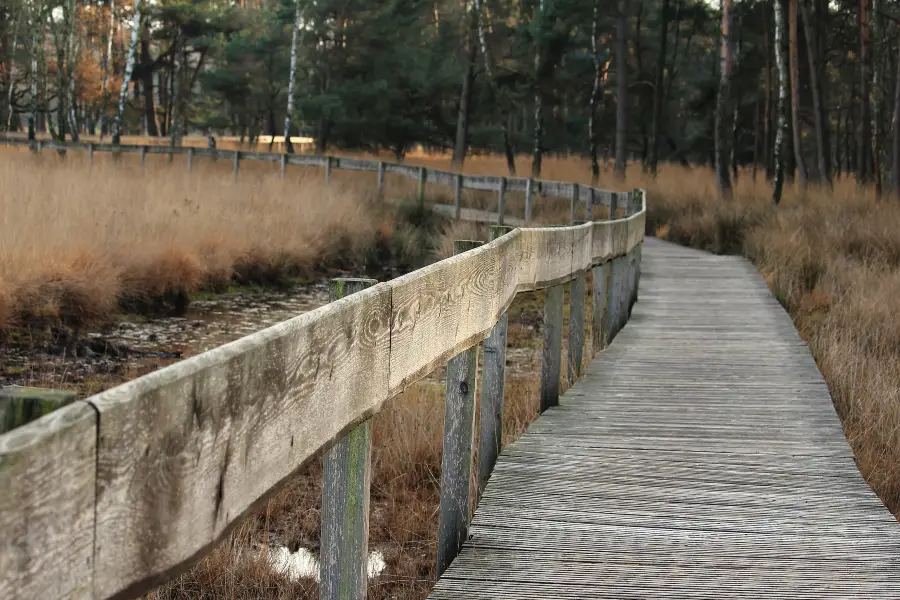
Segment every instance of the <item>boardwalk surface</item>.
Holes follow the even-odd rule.
[[[751,265],[739,258],[714,256],[648,239],[644,247],[640,297],[630,321],[608,350],[594,360],[581,380],[502,455],[475,516],[469,543],[431,593],[434,600],[459,599],[748,598],[752,599],[900,598],[900,527],[859,475],[824,382],[790,320]]]

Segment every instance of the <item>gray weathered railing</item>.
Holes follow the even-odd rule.
[[[147,145],[121,145],[90,143],[61,143],[44,140],[31,141],[21,138],[0,136],[0,142],[10,146],[29,147],[36,153],[48,148],[60,151],[86,151],[91,162],[95,153],[137,153],[143,166],[147,155],[186,156],[188,171],[193,169],[195,156],[231,161],[234,178],[238,180],[241,162],[246,160],[279,163],[282,178],[286,175],[288,165],[322,168],[326,182],[330,182],[332,170],[377,172],[377,189],[383,189],[386,172],[416,180],[419,200],[424,200],[425,184],[443,185],[454,189],[454,215],[459,220],[462,209],[462,190],[466,189],[497,192],[497,221],[501,225],[508,214],[505,201],[507,192],[520,192],[525,194],[524,220],[528,224],[532,219],[535,192],[547,197],[567,198],[570,202],[570,218],[574,223],[579,204],[585,204],[585,220],[592,220],[594,206],[614,207],[627,193],[610,191],[575,183],[523,178],[469,175],[412,165],[345,157],[303,154],[291,154],[238,150],[224,150],[182,146],[178,147]]]
[[[365,598],[371,440],[369,420],[388,400],[442,364],[448,363],[446,416],[439,530],[438,573],[452,561],[466,538],[471,504],[469,494],[474,442],[476,345],[484,340],[485,360],[476,494],[482,492],[499,450],[506,340],[506,311],[518,292],[546,289],[541,410],[558,403],[562,338],[563,286],[570,282],[570,380],[580,374],[580,332],[584,332],[584,276],[593,269],[592,349],[602,348],[624,324],[636,296],[646,211],[645,193],[638,191],[610,196],[623,199],[624,218],[570,226],[521,229],[495,228],[490,243],[460,243],[457,255],[383,284],[365,280],[338,280],[332,288],[333,303],[65,407],[0,436],[0,598],[133,598],[192,564],[309,461],[325,451],[321,573],[321,598]],[[488,187],[502,178],[483,177],[471,180]],[[399,166],[375,162],[379,174]],[[556,183],[556,191],[579,188]]]

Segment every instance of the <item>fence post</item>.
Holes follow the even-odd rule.
[[[579,200],[579,188],[580,186],[576,183],[572,183],[572,192],[570,202],[570,218],[569,220],[571,224],[576,221],[576,207]]]
[[[455,180],[455,218],[457,221],[461,219],[461,199],[463,178],[463,174],[457,174]]]
[[[582,273],[571,280],[569,287],[569,317],[567,359],[567,379],[570,385],[582,375],[582,365],[584,341],[584,326],[586,274]],[[584,223],[581,221],[574,221],[575,226]]]
[[[585,202],[586,202],[585,211],[585,218],[587,222],[593,222],[593,207],[596,201],[595,194],[595,187],[589,187],[589,192],[588,197]]]
[[[288,157],[287,153],[283,153],[280,158],[280,174],[282,181],[286,176],[286,172],[288,161]]]
[[[377,170],[377,188],[380,192],[383,190],[385,177],[385,163],[379,160]]]
[[[323,464],[323,488],[320,563],[320,600],[362,600],[366,599],[368,550],[369,509],[371,474],[372,424],[367,420],[348,433],[325,453]],[[330,300],[336,300],[374,285],[377,281],[370,279],[341,279],[331,281]]]
[[[541,413],[550,407],[558,405],[559,393],[559,383],[561,367],[561,351],[563,314],[564,284],[557,284],[545,290],[543,351],[542,355],[540,407]]]
[[[194,150],[191,146],[187,150],[187,167],[189,172],[192,172],[193,166]]]
[[[502,226],[504,223],[505,199],[506,188],[507,186],[507,181],[506,177],[501,177],[500,182],[498,194],[498,219],[497,223]]]
[[[330,156],[325,156],[325,183],[330,185],[332,162],[332,160]]]
[[[525,201],[525,221],[530,222],[532,218],[533,200],[533,179],[529,178],[526,182]]]
[[[616,219],[616,212],[619,206],[619,192],[613,192],[609,194],[610,201],[609,210],[609,219],[612,220]]]
[[[240,160],[240,150],[235,150],[233,162],[233,175],[234,181],[237,181],[239,176]]]
[[[502,423],[508,320],[508,315],[505,310],[483,344],[483,375],[480,405],[478,459],[476,485],[476,501],[481,498],[488,480],[496,463],[501,448],[502,438]],[[491,242],[513,230],[509,227],[498,225],[489,227]]]
[[[607,337],[606,344],[608,344],[614,339],[620,328],[623,302],[623,285],[625,277],[625,257],[616,257],[610,263],[609,284],[607,306],[607,320],[606,331]]]
[[[607,345],[608,329],[607,323],[608,319],[607,312],[609,308],[609,293],[610,261],[593,267],[593,299],[592,336],[592,350],[594,355]]]
[[[140,151],[140,163],[143,168],[145,165],[147,151],[147,147],[145,146],[141,146]]]
[[[89,164],[93,164],[94,160],[94,144],[89,142],[88,147],[88,152]]]
[[[477,345],[460,353],[449,360],[447,366],[446,406],[443,444],[437,565],[436,574],[439,578],[457,555],[468,535],[468,521],[470,501],[470,486],[474,430],[474,416],[477,366]],[[458,254],[479,246],[481,242],[456,240],[454,244],[454,253]]]
[[[425,167],[419,167],[418,180],[418,187],[417,192],[418,200],[420,207],[424,205],[425,193],[426,169]]]

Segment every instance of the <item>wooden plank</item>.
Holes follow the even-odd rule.
[[[523,193],[527,191],[528,187],[529,179],[520,177],[507,177],[507,190],[511,192],[518,192]]]
[[[498,295],[499,265],[500,255],[489,245],[460,254],[391,281],[393,293],[392,326],[392,346],[390,372],[390,388],[392,393],[397,393],[434,369],[451,357],[483,340],[494,326],[505,304]]]
[[[594,355],[607,346],[608,308],[610,263],[606,262],[593,268],[592,277],[592,308],[592,351]]]
[[[582,274],[577,277],[570,282],[569,298],[570,302],[567,354],[567,373],[570,384],[577,380],[582,374],[582,366],[585,328],[584,324],[585,310],[584,304],[586,277]]]
[[[507,183],[505,177],[501,177],[498,193],[498,207],[497,212],[498,216],[497,221],[497,225],[504,225],[505,201],[506,187]]]
[[[542,412],[558,404],[559,400],[559,388],[561,368],[561,349],[563,318],[563,301],[564,291],[562,283],[545,289],[545,299],[543,329],[543,343],[541,377],[540,406]]]
[[[320,550],[320,600],[365,600],[367,584],[370,485],[371,486],[372,425],[370,419],[360,424],[335,443],[325,454],[323,461],[323,487]],[[341,278],[331,281],[329,301],[338,300],[373,286],[377,280]]]
[[[391,287],[382,284],[90,398],[100,412],[95,595],[137,594],[182,568],[216,543],[241,517],[263,501],[322,448],[380,409],[388,394],[388,376]]]
[[[462,184],[464,189],[469,189],[495,191],[499,190],[500,182],[500,177],[468,175],[462,175]]]
[[[441,185],[451,187],[455,185],[456,178],[456,174],[451,172],[434,169],[428,169],[426,182],[430,184]]]
[[[479,404],[480,409],[479,428],[478,465],[476,480],[476,501],[482,494],[495,465],[501,448],[502,434],[502,421],[504,397],[508,315],[504,310],[487,339],[483,342],[483,351],[484,363],[482,371],[482,388]],[[511,232],[511,228],[503,226],[491,226],[490,231],[490,240],[494,241]],[[498,246],[498,251],[508,246]],[[510,278],[514,287],[514,279]]]
[[[471,473],[473,458],[477,361],[477,347],[470,347],[452,358],[447,362],[446,403],[442,459],[437,562],[436,572],[439,577],[456,557],[468,535],[470,501]],[[479,247],[482,243],[477,241],[454,241],[454,254],[460,254]]]
[[[377,171],[379,163],[376,161],[346,157],[335,157],[334,160],[333,168],[341,170],[352,171]]]
[[[0,558],[0,598],[91,598],[94,572],[94,520],[97,426],[97,413],[88,403],[76,402],[0,436]]]
[[[417,179],[419,175],[419,167],[393,163],[385,163],[385,168],[386,172],[392,173],[412,179]]]
[[[572,261],[575,227],[561,228],[531,228],[522,230],[522,253],[520,271],[520,289],[537,289],[566,282],[571,278]]]

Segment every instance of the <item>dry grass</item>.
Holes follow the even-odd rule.
[[[109,156],[99,157],[90,167],[83,153],[71,153],[65,161],[49,150],[38,156],[12,150],[3,152],[0,169],[0,277],[0,328],[10,320],[59,319],[66,323],[91,323],[106,319],[123,303],[140,305],[162,301],[177,303],[199,288],[216,289],[234,280],[277,284],[293,276],[308,274],[324,264],[349,268],[360,264],[390,215],[375,204],[372,187],[348,179],[326,187],[312,171],[296,170],[284,181],[260,164],[247,164],[238,183],[232,182],[229,164],[200,164],[189,177],[183,165],[169,165],[164,157],[148,157],[147,168],[140,168],[135,156],[126,156],[116,165]]]

